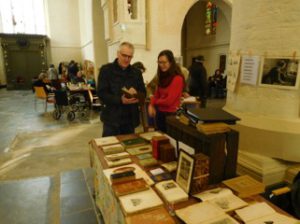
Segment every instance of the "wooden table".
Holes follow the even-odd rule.
[[[126,218],[122,211],[121,206],[111,187],[111,186],[103,171],[103,170],[109,168],[104,158],[104,154],[101,148],[96,145],[95,141],[92,140],[90,143],[90,157],[91,165],[95,170],[96,174],[94,178],[95,192],[95,198],[97,207],[99,208],[102,214],[104,220],[106,224],[121,224],[126,223]],[[247,202],[251,203],[255,201],[265,201],[269,204],[280,213],[289,215],[274,205],[267,201],[260,195],[256,195],[246,199]],[[174,210],[186,207],[193,204],[198,203],[198,200],[192,197],[187,201],[175,204],[173,208]],[[134,156],[131,156],[133,163],[137,163],[138,159]],[[182,223],[177,217],[173,217],[176,224],[177,223]],[[120,139],[123,139],[124,137],[128,137],[129,135],[124,136],[116,136]],[[219,184],[210,186],[211,188],[215,187],[220,186]],[[164,205],[167,210],[170,209],[165,203]],[[150,170],[156,167],[151,167]]]

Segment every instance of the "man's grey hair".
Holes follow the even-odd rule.
[[[125,42],[127,41],[123,42],[119,45],[119,47],[118,51],[120,51],[123,46],[127,46],[129,48],[133,50],[134,53],[134,48],[133,44],[132,44],[129,42]]]

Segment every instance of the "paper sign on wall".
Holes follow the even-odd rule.
[[[257,83],[257,79],[259,72],[260,56],[243,56],[242,59],[241,74],[241,78],[240,82],[245,84],[256,85]]]

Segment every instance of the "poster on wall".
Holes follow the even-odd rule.
[[[260,56],[246,56],[246,55],[242,57],[241,72],[241,78],[240,82],[246,84],[255,85],[257,84],[257,80],[259,75],[259,71],[260,67],[259,68],[260,60]]]
[[[238,77],[239,73],[240,65],[240,55],[231,55],[229,58],[228,62],[227,79],[227,89],[230,91],[234,92],[235,90]]]
[[[261,64],[260,86],[271,87],[290,89],[296,89],[298,86],[299,80],[298,76],[299,72],[299,59],[283,58],[277,58],[268,57],[264,58]]]

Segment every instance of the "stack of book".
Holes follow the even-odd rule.
[[[107,155],[119,153],[124,152],[124,147],[120,144],[114,144],[112,145],[102,146],[102,149],[105,155]]]

